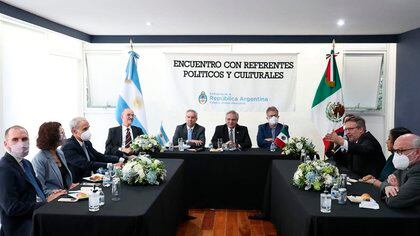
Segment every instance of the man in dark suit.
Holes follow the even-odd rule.
[[[16,125],[11,127],[6,130],[5,135],[4,145],[7,152],[0,160],[0,207],[1,225],[0,236],[14,235],[25,236],[31,234],[32,224],[32,217],[33,211],[41,206],[47,201],[51,200],[59,195],[53,194],[46,198],[42,190],[42,186],[36,177],[33,167],[29,161],[24,159],[29,153],[29,141],[28,134],[25,128]]]
[[[252,144],[251,140],[249,136],[248,130],[246,126],[241,126],[237,124],[239,119],[239,114],[233,110],[226,113],[225,119],[226,123],[225,125],[221,125],[216,127],[215,132],[211,140],[214,147],[217,147],[217,142],[220,137],[223,143],[227,143],[227,146],[232,146],[236,147],[240,149],[244,149],[251,148]]]
[[[130,109],[125,109],[121,115],[122,122],[123,124],[119,126],[115,127],[109,129],[108,137],[106,141],[105,155],[113,155],[121,157],[132,155],[134,151],[130,147],[131,142],[138,136],[143,134],[143,131],[138,127],[132,125],[133,119],[134,121],[135,116],[134,112]]]
[[[326,140],[334,143],[340,146],[339,150],[331,157],[337,165],[346,167],[361,177],[370,174],[378,178],[385,164],[385,158],[383,154],[381,146],[374,136],[370,132],[366,131],[365,120],[360,117],[356,116],[348,119],[345,123],[345,130],[348,140],[347,140],[333,132],[325,136]]]
[[[89,128],[89,123],[84,117],[75,117],[70,123],[70,128],[72,133],[72,137],[66,140],[66,141],[61,148],[67,161],[73,176],[73,182],[77,183],[82,181],[83,177],[87,177],[100,168],[107,168],[113,165],[121,166],[124,161],[124,158],[115,156],[107,155],[100,153],[94,149],[90,141],[91,134]]]
[[[178,138],[183,138],[183,140],[187,141],[187,144],[191,146],[193,148],[201,147],[205,145],[205,129],[204,127],[197,124],[196,122],[198,118],[198,113],[194,110],[191,109],[186,111],[186,115],[185,117],[186,123],[177,126],[173,137],[173,143],[174,145],[178,145]]]
[[[279,116],[278,115],[278,110],[276,107],[272,106],[267,108],[266,113],[266,118],[268,122],[264,124],[259,125],[258,128],[257,139],[258,147],[263,148],[270,148],[271,145],[274,140],[280,133],[283,127],[283,124],[279,123],[278,120]]]
[[[420,137],[413,134],[406,134],[397,138],[393,146],[394,150],[393,164],[397,170],[388,177],[387,181],[382,182],[380,186],[381,193],[385,200],[385,202],[389,207],[398,208],[404,208],[417,205],[420,205]]]

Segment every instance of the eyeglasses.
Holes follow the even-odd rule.
[[[127,114],[127,117],[134,117],[132,118],[136,117],[135,114]]]
[[[407,149],[398,149],[394,150],[394,152],[400,155],[405,152],[411,150],[416,149],[414,148],[409,148]]]
[[[345,127],[346,132],[347,131],[352,130],[358,128],[360,128],[356,126],[354,127]]]

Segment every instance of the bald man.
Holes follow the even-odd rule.
[[[135,116],[134,112],[130,109],[126,109],[122,112],[121,117],[123,124],[119,126],[115,127],[109,129],[108,137],[105,144],[106,148],[105,153],[107,155],[113,155],[117,156],[122,157],[133,154],[133,151],[130,147],[131,142],[138,136],[143,134],[143,131],[138,127],[132,125]]]
[[[397,138],[393,145],[394,153],[393,164],[397,170],[389,176],[387,180],[382,183],[380,188],[382,196],[384,196],[385,201],[388,206],[394,208],[403,208],[416,205],[420,205],[420,137],[413,134],[406,134]]]
[[[0,231],[0,235],[30,235],[32,226],[32,212],[48,201],[52,200],[56,196],[46,197],[42,190],[42,186],[37,179],[31,163],[25,159],[29,152],[29,137],[26,129],[18,125],[10,127],[6,130],[4,144],[6,151],[5,155],[0,160],[0,208],[1,222],[2,226]]]

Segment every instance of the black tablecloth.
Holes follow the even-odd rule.
[[[273,161],[272,168],[271,195],[271,220],[276,227],[279,235],[289,236],[298,235],[318,235],[322,236],[335,235],[349,235],[353,236],[362,235],[376,235],[380,236],[389,235],[395,235],[399,236],[406,235],[420,235],[420,207],[416,207],[409,209],[389,209],[380,199],[379,190],[371,185],[360,183],[356,183],[347,187],[348,195],[360,195],[363,193],[369,193],[380,206],[380,210],[362,209],[357,206],[359,205],[347,201],[345,205],[340,205],[333,199],[331,213],[326,214],[320,212],[320,192],[306,191],[298,189],[292,185],[292,178],[299,162],[286,160],[284,161]]]
[[[156,157],[163,158],[180,158],[185,160],[185,182],[186,204],[191,208],[219,208],[242,209],[262,209],[264,193],[268,191],[269,184],[269,172],[272,160],[292,158],[280,154],[279,152],[272,152],[262,149],[250,149],[245,151],[222,152],[218,153],[206,151],[200,152],[176,151],[159,153]]]
[[[45,205],[34,212],[33,221],[33,235],[87,235],[91,236],[96,235],[175,235],[177,230],[178,225],[185,213],[185,208],[183,204],[183,160],[163,160],[166,165],[167,171],[167,181],[159,186],[130,186],[122,183],[121,200],[117,202],[111,201],[111,195],[110,188],[104,188],[105,196],[105,205],[101,207],[99,212],[88,212],[88,201],[86,200],[75,203],[65,203],[54,201]]]

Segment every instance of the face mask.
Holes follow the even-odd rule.
[[[269,124],[273,126],[278,124],[278,118],[274,116],[272,117],[270,117],[268,121],[269,123]]]
[[[60,134],[59,144],[60,143],[62,145],[66,139],[66,136],[64,134]]]
[[[81,139],[84,141],[89,141],[91,137],[91,133],[90,130],[88,130],[84,131],[81,135]]]
[[[406,169],[409,165],[409,159],[406,155],[402,154],[394,153],[393,162],[395,168],[401,170],[402,170]]]
[[[27,141],[23,142],[19,142],[10,146],[10,154],[17,159],[21,160],[28,155],[29,151],[29,142]]]

